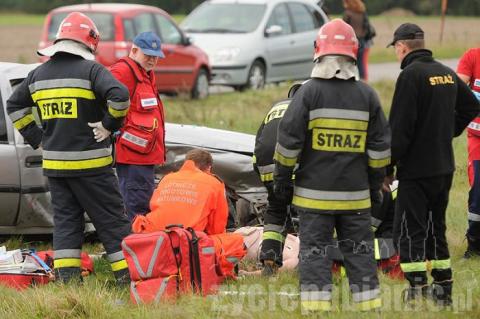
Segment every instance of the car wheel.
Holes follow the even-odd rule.
[[[209,84],[208,75],[205,69],[200,69],[196,78],[194,86],[192,90],[191,95],[193,99],[203,99],[208,97],[209,93]]]
[[[249,71],[249,72],[246,85],[245,85],[247,89],[257,90],[262,89],[264,88],[265,84],[265,80],[266,76],[265,72],[265,68],[264,64],[260,61],[256,60],[252,65]]]

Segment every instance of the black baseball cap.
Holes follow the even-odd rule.
[[[391,43],[390,43],[386,46],[389,47],[393,45],[399,40],[424,39],[424,32],[418,25],[411,23],[404,23],[397,28],[394,33],[394,37]]]

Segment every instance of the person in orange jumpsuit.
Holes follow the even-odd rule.
[[[197,231],[203,231],[214,239],[218,260],[227,277],[234,277],[233,270],[237,263],[246,253],[241,235],[226,232],[226,228],[228,216],[228,207],[224,183],[211,173],[213,162],[211,154],[205,150],[193,149],[186,154],[185,162],[178,172],[168,174],[161,180],[150,201],[150,212],[146,216],[137,215],[132,224],[132,230],[136,233],[145,233],[163,230],[169,225],[180,224],[185,228],[190,227]]]

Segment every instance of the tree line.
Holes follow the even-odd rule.
[[[0,3],[0,10],[5,11],[16,11],[41,14],[59,6],[85,3],[112,2],[145,4],[159,7],[170,13],[177,14],[187,14],[194,8],[204,0],[97,0],[93,1],[77,0],[2,0]],[[387,10],[397,7],[409,10],[420,15],[436,15],[440,14],[441,8],[441,0],[364,0],[369,14],[374,15],[379,14]],[[460,15],[473,16],[480,15],[480,0],[450,0],[448,4],[448,9],[447,13],[453,15]],[[343,10],[341,0],[325,0],[324,5],[330,14],[341,14]]]

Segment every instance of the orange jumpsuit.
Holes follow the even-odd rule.
[[[134,232],[139,233],[151,232],[164,229],[171,224],[182,224],[184,228],[191,227],[195,230],[199,231],[203,231],[210,235],[217,234],[225,232],[228,215],[228,205],[227,203],[224,184],[218,179],[212,175],[204,172],[197,168],[192,160],[187,160],[178,172],[172,173],[167,175],[161,180],[150,201],[150,210],[152,211],[145,216],[137,215],[132,227]]]
[[[240,234],[225,233],[228,216],[228,207],[224,185],[219,179],[197,168],[192,160],[187,160],[179,171],[167,175],[163,178],[154,192],[150,202],[151,212],[145,216],[137,215],[132,225],[133,233],[147,233],[165,229],[170,224],[181,224],[184,228],[191,227],[197,231],[204,231],[214,240],[217,259],[225,277],[235,277],[233,268],[246,253],[243,243],[243,238]]]

